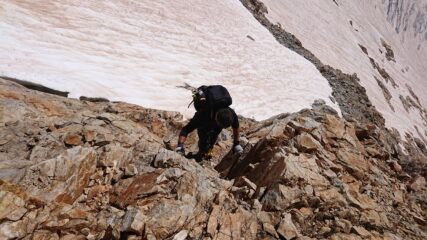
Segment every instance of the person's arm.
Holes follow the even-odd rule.
[[[180,135],[178,141],[178,145],[184,144],[186,140],[187,137],[183,135]]]
[[[175,150],[176,152],[182,155],[185,155],[185,152],[184,143],[186,139],[186,136],[180,135],[179,137],[177,146]]]
[[[230,108],[232,112],[233,118],[233,120],[231,125],[233,130],[233,137],[234,143],[238,142],[240,140],[240,136],[239,123],[238,117],[234,110]]]
[[[184,153],[184,144],[186,140],[188,134],[190,133],[197,128],[198,125],[200,120],[199,119],[200,117],[197,111],[195,114],[188,124],[182,128],[179,134],[178,142],[176,150],[177,152]]]
[[[235,145],[239,144],[240,138],[240,132],[239,128],[233,128],[233,141],[234,139],[233,143],[235,143],[232,145]]]
[[[233,132],[233,152],[235,153],[239,153],[239,154],[243,152],[243,149],[241,145],[240,144],[240,134],[239,121],[237,115],[233,109],[233,120],[232,124]]]

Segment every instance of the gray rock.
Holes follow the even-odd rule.
[[[188,235],[188,231],[186,230],[181,230],[180,232],[176,234],[173,238],[173,240],[184,240],[186,239]]]
[[[145,223],[148,220],[146,216],[138,209],[133,208],[129,210],[128,210],[124,216],[122,222],[122,226],[121,230],[124,231],[129,232],[133,232],[138,234],[142,233],[144,229]]]
[[[291,214],[286,214],[285,216],[280,223],[279,227],[278,227],[277,231],[280,235],[286,239],[293,239],[299,236],[300,234],[293,223],[292,220]]]

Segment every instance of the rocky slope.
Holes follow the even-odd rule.
[[[416,169],[407,162],[417,158],[420,163],[426,162],[426,150],[422,142],[406,142],[411,155],[401,149],[401,144],[382,129],[371,124],[347,121],[339,117],[334,110],[319,101],[314,103],[312,109],[305,109],[293,114],[282,114],[262,122],[241,118],[245,151],[240,157],[230,153],[230,133],[225,130],[215,148],[217,157],[211,162],[196,163],[173,152],[177,134],[183,123],[181,114],[148,109],[120,102],[97,101],[89,98],[80,101],[26,89],[18,84],[0,79],[0,239],[323,239],[427,239],[427,210],[426,172],[424,167]],[[195,149],[195,135],[190,135],[187,149]]]

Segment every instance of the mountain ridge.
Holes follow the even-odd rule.
[[[355,122],[348,122],[338,116],[336,111],[320,101],[314,103],[312,109],[304,109],[296,113],[285,113],[260,122],[241,118],[244,152],[240,157],[231,153],[231,132],[224,131],[215,147],[215,159],[199,164],[172,151],[179,129],[185,124],[180,113],[155,110],[121,102],[93,102],[62,97],[30,90],[9,81],[0,80],[0,126],[2,137],[0,144],[0,194],[2,201],[0,212],[0,237],[7,239],[21,238],[28,239],[173,239],[241,239],[308,239],[319,238],[342,239],[361,239],[367,237],[374,239],[423,239],[426,235],[426,190],[425,173],[415,171],[405,164],[409,157],[400,147],[401,143],[388,140],[382,129],[376,126]],[[420,147],[414,145],[409,159],[412,163],[417,154],[426,161]],[[187,149],[197,149],[195,134],[188,136]]]

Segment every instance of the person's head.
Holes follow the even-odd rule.
[[[233,115],[230,109],[228,108],[222,108],[217,111],[215,115],[215,119],[218,125],[223,128],[227,128],[232,125],[233,117]]]

